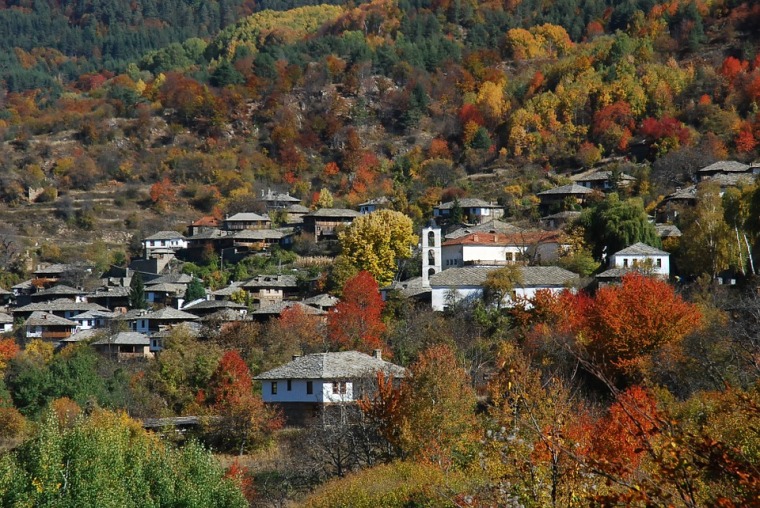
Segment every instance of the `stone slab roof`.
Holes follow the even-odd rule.
[[[332,307],[336,305],[340,301],[337,297],[327,294],[321,294],[316,296],[305,299],[303,301],[304,304],[320,307]]]
[[[230,222],[235,222],[239,221],[243,222],[266,221],[270,221],[269,217],[267,217],[251,212],[241,212],[225,218],[225,221]]]
[[[44,312],[65,311],[78,311],[83,312],[95,310],[109,311],[104,307],[96,303],[82,302],[77,302],[67,299],[58,299],[50,301],[33,303],[14,309],[14,313],[20,313],[40,311]]]
[[[261,288],[293,288],[297,287],[297,277],[293,275],[284,274],[286,275],[260,275],[253,278],[244,283],[242,287],[250,289]]]
[[[235,233],[233,236],[236,240],[279,240],[294,233],[292,230],[274,229],[261,229],[259,230],[243,230]]]
[[[234,293],[242,289],[243,282],[237,281],[239,282],[233,282],[226,287],[217,290],[210,293],[213,296],[230,296]]]
[[[655,227],[658,234],[661,238],[672,237],[678,237],[682,236],[682,233],[678,227],[674,225],[670,224],[656,224]]]
[[[322,218],[356,218],[362,216],[358,211],[350,209],[332,208],[321,208],[305,215],[309,217]]]
[[[702,168],[698,170],[698,173],[709,173],[720,172],[724,173],[735,172],[744,172],[750,170],[750,165],[735,161],[725,160],[727,161],[719,161]]]
[[[376,357],[355,351],[346,351],[311,354],[299,357],[286,364],[256,376],[256,380],[299,379],[351,379],[373,377],[377,371],[383,371],[395,377],[403,377],[407,373],[404,368]]]
[[[24,324],[27,326],[67,326],[76,327],[77,323],[73,321],[63,318],[47,312],[34,311]]]
[[[150,338],[144,334],[136,332],[119,332],[119,333],[92,343],[92,345],[125,345],[150,346]]]
[[[146,319],[159,321],[163,320],[170,321],[180,321],[178,320],[190,321],[197,320],[198,317],[187,312],[169,307],[163,307],[165,308],[148,313],[141,318]]]
[[[315,307],[296,301],[281,301],[279,302],[273,302],[267,305],[261,307],[249,313],[249,315],[265,316],[268,315],[279,315],[285,310],[292,307],[299,307],[306,315],[324,315],[326,312]]]
[[[144,289],[146,293],[149,292],[155,292],[180,295],[185,293],[187,286],[182,284],[159,283],[157,284],[146,285]]]
[[[489,272],[499,269],[498,267],[484,266],[466,266],[447,269],[435,274],[430,277],[430,286],[442,287],[482,286],[485,282]],[[520,268],[523,281],[521,287],[563,287],[578,281],[579,275],[556,266],[525,266]]]
[[[501,205],[491,202],[486,201],[478,198],[463,198],[458,200],[459,208],[502,208]],[[433,207],[440,210],[451,209],[455,206],[455,201],[450,201],[438,205]]]
[[[169,274],[161,276],[145,282],[145,287],[149,286],[164,283],[186,285],[193,281],[193,276],[187,274],[181,273],[183,274]]]
[[[310,209],[308,207],[298,204],[293,204],[284,209],[289,213],[300,213],[305,214],[310,212]]]
[[[85,330],[81,330],[73,334],[67,338],[61,340],[60,342],[71,343],[79,342],[91,339],[95,336],[103,333],[105,331],[102,329],[87,329]]]
[[[175,231],[163,230],[164,231],[159,231],[145,238],[144,241],[151,240],[166,240],[185,239],[184,235],[180,233]]]
[[[63,284],[59,284],[43,290],[36,292],[35,296],[63,295],[73,295],[78,296],[83,295],[86,293],[79,289]]]
[[[600,279],[619,279],[628,274],[633,273],[641,273],[634,267],[614,267],[596,275],[595,278]]]
[[[395,281],[385,288],[383,290],[398,291],[400,295],[407,298],[411,298],[431,292],[430,287],[423,287],[422,282],[422,277],[416,277],[403,281]]]
[[[0,313],[0,324],[2,324],[13,323],[14,321],[13,317],[11,315],[1,312]]]
[[[581,211],[574,211],[570,210],[568,211],[564,211],[543,217],[542,216],[542,220],[558,219],[571,220],[575,219],[581,216]]]
[[[491,220],[478,225],[463,227],[450,232],[444,236],[447,239],[454,239],[474,233],[478,232],[510,234],[523,231],[523,229],[512,224],[498,220]]]
[[[568,185],[561,186],[538,193],[537,196],[571,195],[584,195],[592,193],[594,191],[588,188],[573,183]]]
[[[183,311],[193,313],[191,312],[199,310],[222,309],[247,309],[245,305],[227,300],[205,300],[183,307]]]
[[[584,181],[605,181],[610,180],[613,176],[613,171],[607,170],[592,170],[570,176],[570,179],[575,182]],[[617,175],[620,180],[634,181],[635,177],[622,172]]]
[[[632,256],[636,255],[651,256],[668,256],[671,254],[641,242],[638,242],[613,254],[615,256]]]

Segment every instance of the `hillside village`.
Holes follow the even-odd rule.
[[[366,507],[625,506],[760,506],[760,291],[756,263],[760,250],[760,4],[752,1],[635,0],[573,1],[374,0],[313,2],[302,0],[101,0],[70,2],[6,0],[0,8],[0,196],[0,506]]]

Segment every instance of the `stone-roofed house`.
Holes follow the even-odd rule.
[[[380,350],[376,350],[373,356],[354,351],[320,353],[294,357],[292,361],[256,376],[255,379],[262,382],[262,397],[265,403],[277,405],[282,408],[288,423],[292,425],[302,425],[322,414],[323,409],[332,404],[353,403],[374,388],[374,380],[378,372],[383,372],[392,379],[400,379],[406,375],[405,368],[383,360]]]
[[[457,200],[444,203],[438,205],[433,208],[433,215],[436,220],[448,219],[451,215],[455,207],[458,205],[462,211],[463,220],[471,224],[478,224],[499,219],[504,216],[504,208],[500,205],[496,203],[490,202],[477,198],[463,198]]]
[[[33,303],[20,307],[14,308],[13,311],[14,318],[28,318],[32,313],[37,311],[49,313],[66,319],[70,319],[81,313],[94,310],[105,311],[109,310],[99,304],[88,302],[77,302],[66,299],[59,299],[50,301]]]
[[[125,286],[103,286],[88,294],[87,297],[87,301],[91,303],[95,303],[107,308],[113,310],[119,307],[129,307],[129,295],[130,289],[128,285]]]
[[[232,296],[232,295],[244,290],[242,286],[245,283],[242,281],[233,281],[227,286],[211,292],[210,295],[211,298],[217,300],[229,300]]]
[[[491,266],[466,266],[445,270],[430,276],[431,298],[431,305],[433,310],[442,311],[452,304],[460,301],[471,302],[482,298],[488,274],[499,268]],[[523,283],[517,285],[504,303],[507,305],[516,299],[531,298],[540,290],[547,290],[553,292],[558,292],[571,287],[579,283],[580,279],[577,274],[556,266],[521,266],[520,271]]]
[[[187,248],[187,240],[184,235],[176,231],[159,231],[143,239],[144,255],[145,259],[167,256],[172,257],[179,251]]]
[[[697,172],[700,181],[713,178],[718,175],[722,175],[748,173],[749,175],[755,174],[760,170],[760,166],[754,166],[736,161],[728,160],[718,161],[700,169]]]
[[[636,178],[625,173],[620,172],[616,173],[610,170],[591,170],[570,176],[570,180],[579,185],[593,190],[597,190],[605,192],[627,187],[635,183]]]
[[[13,328],[14,320],[12,316],[4,312],[0,312],[0,333],[7,333],[12,332]]]
[[[321,208],[303,216],[304,225],[303,228],[305,232],[314,236],[315,241],[328,240],[337,238],[337,232],[339,227],[344,227],[350,225],[355,219],[361,215],[358,211],[349,209],[329,208]]]
[[[513,224],[494,219],[479,224],[460,227],[450,231],[444,237],[446,240],[455,239],[474,233],[491,233],[512,234],[524,231],[524,229]]]
[[[678,227],[672,224],[654,224],[658,235],[661,239],[670,238],[677,238],[682,236],[682,233]]]
[[[559,229],[568,224],[578,219],[581,215],[581,211],[568,210],[541,217],[542,226],[548,229]]]
[[[241,212],[230,216],[226,216],[223,222],[223,229],[230,231],[239,231],[249,229],[258,229],[269,228],[271,225],[271,221],[269,217],[252,212]]]
[[[289,205],[300,204],[301,200],[289,194],[288,192],[284,193],[273,191],[268,188],[265,192],[262,188],[258,201],[263,203],[266,211],[286,209]]]
[[[548,211],[564,205],[570,200],[575,204],[584,204],[586,200],[594,191],[586,187],[573,183],[544,191],[536,194],[540,201],[541,210]]]
[[[303,224],[303,217],[310,212],[309,208],[299,204],[293,204],[284,209],[286,213],[286,223],[290,225]]]
[[[390,204],[390,200],[384,196],[379,197],[371,199],[358,205],[360,214],[365,215],[381,209],[387,208]]]
[[[0,306],[4,306],[9,304],[13,299],[14,297],[13,292],[12,292],[0,287]]]
[[[303,303],[321,310],[326,311],[333,308],[338,304],[340,300],[336,297],[328,294],[321,294],[305,299],[304,298]]]
[[[177,306],[183,303],[183,298],[188,285],[181,284],[159,283],[145,286],[144,290],[147,302],[152,304],[156,303],[168,306]]]
[[[34,302],[41,302],[54,300],[63,298],[78,302],[86,301],[84,297],[86,293],[80,289],[63,284],[58,284],[45,289],[43,289],[31,295],[31,300]]]
[[[669,278],[670,272],[669,259],[670,253],[640,242],[638,242],[615,253],[610,256],[609,263],[610,269],[600,274],[596,277],[598,281],[601,280],[607,282],[618,280],[628,271],[635,271],[649,275],[665,279]]]
[[[239,303],[233,302],[229,300],[202,300],[197,302],[194,302],[182,308],[183,311],[193,314],[199,317],[203,317],[224,310],[231,310],[235,312],[240,320],[245,317],[247,313],[247,306]]]
[[[115,314],[108,310],[91,310],[79,314],[72,317],[71,320],[77,324],[77,331],[92,329],[98,329],[106,327],[110,321],[114,318]]]
[[[280,228],[276,229],[269,229],[247,230],[238,231],[233,234],[233,242],[236,252],[252,252],[269,250],[273,246],[278,245],[284,247],[292,245],[294,234],[293,229],[287,228]]]
[[[259,275],[245,282],[242,286],[250,295],[253,301],[258,303],[262,306],[273,303],[280,302],[297,294],[298,290],[297,277],[294,275],[287,274],[283,275]]]
[[[656,221],[661,223],[670,222],[674,222],[679,215],[687,208],[693,207],[697,202],[697,186],[693,185],[683,188],[678,187],[675,191],[664,198],[656,207]]]
[[[96,341],[90,345],[99,353],[112,357],[118,361],[136,359],[150,358],[154,356],[150,349],[150,338],[145,334],[134,332],[118,332],[118,333]]]
[[[72,335],[76,328],[76,322],[55,315],[47,312],[34,311],[24,323],[26,340],[39,339],[56,344]]]
[[[303,314],[311,316],[324,316],[328,313],[325,311],[298,301],[281,301],[277,302],[270,302],[262,305],[248,314],[251,319],[261,322],[265,322],[272,318],[278,317],[287,309],[295,307],[299,308]]]
[[[71,264],[60,264],[40,265],[33,273],[33,277],[30,284],[37,288],[46,288],[54,285],[64,280],[68,280],[81,279],[92,271],[92,266],[83,264],[69,263]],[[80,285],[81,281],[75,283]]]
[[[126,321],[131,330],[149,335],[160,331],[163,327],[167,327],[187,322],[199,321],[199,319],[196,315],[169,307],[166,307],[159,310],[153,311],[138,309],[134,309],[119,317],[117,319]]]
[[[383,301],[387,301],[394,293],[405,299],[409,299],[424,303],[430,304],[431,293],[431,289],[423,285],[422,276],[408,279],[404,281],[393,281],[390,285],[380,289]]]

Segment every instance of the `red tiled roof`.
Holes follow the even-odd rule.
[[[210,216],[205,216],[200,218],[191,224],[193,226],[204,226],[215,227],[219,226],[220,222],[216,217]]]
[[[496,246],[503,245],[530,245],[549,242],[558,242],[562,239],[560,233],[552,231],[531,231],[510,234],[494,233],[474,233],[458,238],[445,241],[442,246],[463,245],[492,245]]]

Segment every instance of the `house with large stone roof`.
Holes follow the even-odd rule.
[[[120,361],[137,359],[150,358],[155,355],[150,349],[151,342],[149,337],[144,334],[136,332],[119,332],[94,342],[91,345],[96,351]]]
[[[352,351],[319,353],[293,357],[292,361],[256,376],[255,379],[262,382],[262,397],[265,403],[277,405],[282,408],[289,424],[302,424],[319,415],[326,406],[337,404],[353,403],[374,387],[374,380],[378,372],[382,372],[387,376],[393,378],[403,378],[407,372],[404,368],[382,359],[381,351],[376,349],[373,355]]]
[[[638,242],[611,255],[609,259],[609,269],[599,274],[595,277],[599,286],[619,282],[626,273],[636,272],[668,280],[670,274],[669,253],[643,243]]]
[[[77,323],[68,319],[63,318],[47,312],[34,311],[24,323],[26,340],[40,339],[47,342],[58,344],[60,341],[69,337],[74,333]]]
[[[328,240],[337,238],[337,234],[340,227],[346,227],[352,223],[355,219],[361,215],[358,211],[350,209],[328,208],[321,208],[303,216],[303,228],[306,233],[313,235],[315,241]]]
[[[569,179],[579,185],[593,190],[597,190],[607,192],[622,188],[627,187],[635,183],[636,178],[623,172],[616,172],[609,170],[602,170],[594,169],[573,175]]]
[[[252,212],[242,212],[230,216],[226,216],[223,222],[223,229],[229,231],[239,231],[249,229],[261,229],[270,227],[271,221],[269,217]]]
[[[591,189],[574,183],[550,189],[536,194],[540,201],[540,206],[543,211],[556,211],[569,202],[580,205],[584,204],[587,198],[595,192]]]
[[[442,311],[451,305],[460,302],[473,302],[483,298],[485,284],[489,273],[500,268],[492,266],[464,266],[441,271],[430,276],[429,280],[431,291],[431,305],[433,310]],[[520,274],[522,279],[521,283],[517,284],[504,303],[508,305],[517,299],[530,299],[540,290],[547,290],[555,293],[571,288],[580,282],[580,278],[577,274],[556,266],[520,266]]]
[[[450,218],[457,205],[462,211],[462,216],[464,221],[473,224],[479,224],[485,222],[496,220],[504,216],[504,208],[500,205],[496,203],[490,202],[477,198],[464,198],[447,202],[438,205],[433,208],[433,215],[436,220],[441,220]]]
[[[180,250],[187,248],[187,241],[184,235],[176,231],[159,231],[143,239],[144,257],[147,259],[155,257],[159,257],[168,256],[172,257]]]

